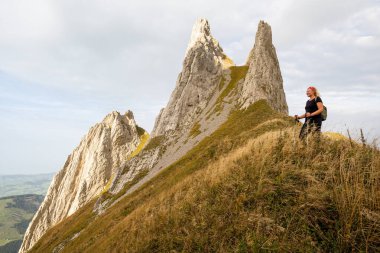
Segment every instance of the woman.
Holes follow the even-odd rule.
[[[305,109],[306,113],[300,116],[296,115],[294,116],[296,120],[303,118],[305,118],[305,122],[302,127],[299,136],[302,140],[308,133],[312,133],[311,132],[320,134],[321,130],[322,122],[321,112],[322,113],[324,109],[322,100],[319,96],[319,92],[318,91],[315,87],[311,86],[307,88],[306,94],[309,98],[306,103]]]

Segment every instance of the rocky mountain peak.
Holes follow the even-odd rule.
[[[63,167],[55,176],[52,181],[45,198],[26,231],[20,252],[25,252],[32,247],[37,240],[51,227],[73,213],[103,191],[108,183],[112,180],[118,168],[127,160],[129,155],[136,149],[140,142],[140,138],[135,120],[131,111],[128,111],[123,115],[116,111],[113,111],[105,116],[100,123],[96,123],[82,139],[79,144],[68,157]]]
[[[106,115],[101,122],[109,127],[112,127],[113,124],[124,124],[133,126],[136,125],[136,124],[133,113],[133,112],[129,110],[125,112],[123,116],[119,111],[113,111]]]
[[[216,58],[215,60],[221,63],[224,67],[228,67],[233,65],[233,61],[225,55],[219,43],[212,35],[210,26],[208,20],[203,18],[198,18],[193,26],[192,31],[188,45],[187,50],[186,48],[185,58],[188,56],[189,52],[193,50],[194,48],[201,47],[205,50],[211,52]]]
[[[275,110],[284,113],[288,112],[280,69],[275,49],[272,43],[271,27],[263,21],[259,23],[254,45],[244,66],[235,66],[231,59],[226,56],[218,41],[212,36],[210,26],[206,19],[198,19],[194,24],[181,71],[178,76],[175,87],[165,108],[161,109],[150,137],[147,133],[141,134],[141,129],[137,126],[132,112],[128,111],[123,115],[116,111],[107,114],[100,123],[95,124],[83,138],[80,143],[68,157],[64,166],[53,179],[45,199],[30,224],[26,232],[20,252],[27,252],[47,230],[105,191],[113,195],[119,193],[126,183],[138,180],[125,194],[131,192],[165,168],[180,158],[204,138],[212,133],[227,120],[232,110],[247,107],[261,99],[266,99]],[[94,210],[100,214],[112,204],[100,197]],[[139,175],[145,175],[141,179]]]
[[[200,19],[197,19],[193,26],[190,43],[194,43],[195,41],[204,39],[206,37],[211,36],[210,26],[208,20],[203,18],[198,18]]]
[[[280,112],[286,114],[288,113],[288,108],[283,87],[283,81],[277,56],[275,48],[272,42],[272,33],[270,25],[261,20],[258,25],[258,29],[256,34],[254,46],[250,52],[246,63],[249,67],[242,89],[239,101],[244,109],[254,102],[260,99],[265,99],[270,103],[271,107]]]
[[[254,49],[259,47],[266,48],[270,50],[272,50],[272,33],[271,28],[269,24],[261,20],[258,25],[258,28],[256,33],[255,40],[254,48],[252,48],[250,52],[246,61],[246,65],[249,65],[252,60],[254,53]]]
[[[177,79],[176,86],[166,107],[162,109],[156,120],[154,129],[151,135],[152,137],[165,134],[176,130],[179,132],[186,132],[193,124],[198,114],[206,107],[207,103],[210,99],[219,83],[222,75],[222,71],[233,64],[231,59],[225,55],[218,41],[212,36],[209,24],[207,20],[201,18],[196,21],[193,27],[189,44],[186,51],[182,70]]]
[[[186,55],[189,50],[198,42],[205,44],[206,43],[210,41],[213,42],[214,40],[211,34],[210,27],[210,26],[207,20],[202,18],[199,18],[195,23],[193,26],[192,31],[190,38],[190,40],[186,51]]]

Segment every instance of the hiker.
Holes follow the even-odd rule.
[[[300,119],[305,118],[305,122],[302,127],[300,133],[299,138],[303,139],[310,133],[317,133],[319,137],[321,131],[322,121],[322,113],[324,109],[323,103],[321,98],[320,98],[318,90],[315,87],[311,86],[307,88],[306,94],[309,98],[306,103],[305,109],[306,113],[300,116],[296,115],[293,117],[297,120]]]

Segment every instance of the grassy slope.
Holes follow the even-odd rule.
[[[44,197],[40,195],[19,195],[17,196],[13,196],[0,198],[0,246],[13,241],[22,239],[23,235],[30,220],[38,208]]]
[[[68,242],[62,252],[170,252],[234,252],[249,252],[267,249],[283,251],[327,251],[374,250],[379,249],[379,197],[376,193],[380,191],[379,180],[380,159],[378,150],[349,143],[345,140],[334,140],[324,137],[321,143],[312,143],[306,146],[298,142],[291,118],[282,116],[271,110],[265,101],[259,101],[244,111],[233,112],[226,123],[210,136],[203,140],[185,156],[118,203],[97,219],[92,213],[93,201],[53,228],[40,239],[31,252],[49,252],[61,242]],[[80,230],[79,236],[72,241],[68,240]],[[281,128],[282,134],[275,134]]]

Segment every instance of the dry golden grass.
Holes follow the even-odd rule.
[[[330,147],[326,150],[316,142],[305,146],[292,137],[293,129],[288,129],[281,133],[277,132],[265,134],[212,163],[203,170],[198,171],[150,201],[145,203],[136,209],[122,221],[121,226],[128,229],[120,230],[118,239],[129,238],[121,243],[119,250],[128,249],[127,252],[168,252],[173,249],[179,252],[222,252],[271,250],[286,251],[335,251],[339,252],[356,251],[365,251],[374,252],[379,249],[380,232],[379,213],[380,193],[379,171],[380,161],[378,151],[359,146],[351,148],[346,140],[338,144],[324,140]],[[103,245],[109,245],[116,238],[112,238]]]
[[[76,214],[52,229],[38,242],[31,252],[49,252],[62,242],[66,242],[62,252],[256,252],[268,250],[286,252],[375,252],[380,250],[380,157],[378,148],[348,142],[347,138],[333,138],[327,133],[318,142],[311,136],[306,145],[298,140],[299,126],[292,126],[291,119],[274,114],[261,101],[245,112],[234,112],[228,121],[210,137],[202,142],[179,161],[163,171],[149,182],[117,203],[102,216],[96,217],[87,210],[93,208],[91,203]],[[74,232],[82,231],[76,239],[69,241]]]

